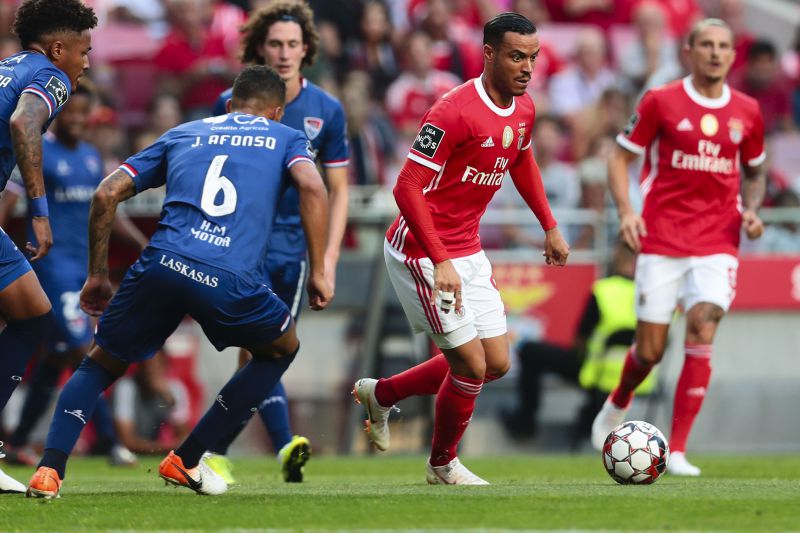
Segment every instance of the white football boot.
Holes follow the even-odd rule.
[[[370,378],[364,378],[357,381],[354,386],[352,393],[357,403],[363,405],[368,417],[365,421],[365,431],[369,439],[378,450],[385,451],[389,449],[390,441],[390,435],[388,423],[389,416],[392,410],[397,408],[392,406],[386,407],[380,405],[375,396],[375,390],[378,380]]]
[[[21,493],[26,493],[26,486],[12,478],[0,470],[0,494]],[[0,458],[4,458],[6,456],[2,451],[3,442],[0,442]]]
[[[678,476],[695,477],[700,476],[701,472],[700,468],[692,464],[687,460],[684,452],[671,452],[667,467],[667,472],[672,475]]]
[[[489,485],[488,482],[474,474],[461,463],[458,458],[455,458],[446,465],[433,467],[428,460],[426,467],[426,479],[429,484],[464,485]]]
[[[161,463],[159,467],[159,476],[169,484],[186,487],[199,494],[208,495],[218,495],[227,492],[227,485],[223,478],[208,466],[202,459],[195,468],[186,468],[183,464],[182,459],[171,450],[168,455]]]
[[[591,437],[591,443],[594,449],[598,451],[602,451],[606,438],[612,430],[624,422],[625,417],[629,409],[627,408],[620,408],[613,404],[609,396],[604,403],[603,406],[596,416],[592,424]]]

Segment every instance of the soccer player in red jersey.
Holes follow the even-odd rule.
[[[492,268],[480,246],[478,224],[491,198],[509,175],[546,232],[544,255],[547,264],[564,265],[570,249],[559,232],[544,193],[540,172],[532,155],[530,138],[535,114],[533,102],[526,92],[540,47],[534,24],[516,13],[502,13],[484,25],[483,54],[484,74],[459,86],[438,100],[422,119],[422,124],[393,192],[401,213],[387,231],[384,252],[389,275],[414,331],[427,333],[443,353],[390,379],[361,379],[355,383],[354,396],[367,409],[367,434],[380,451],[389,448],[388,416],[393,404],[411,395],[436,394],[435,423],[431,455],[427,467],[427,481],[432,484],[488,484],[461,464],[455,451],[472,415],[476,399],[484,382],[504,376],[510,366],[503,304],[492,277]]]
[[[737,256],[741,228],[751,240],[760,237],[764,227],[756,212],[764,196],[765,180],[762,165],[765,159],[763,122],[757,101],[727,86],[726,77],[735,57],[732,31],[724,21],[705,18],[692,28],[685,49],[691,68],[690,76],[645,93],[626,130],[617,137],[618,145],[609,160],[609,185],[618,209],[621,237],[638,255],[636,272],[637,328],[636,341],[628,353],[620,385],[611,394],[592,425],[592,444],[601,449],[608,433],[624,419],[635,389],[663,356],[671,318],[679,303],[686,312],[685,362],[676,389],[670,445],[672,453],[668,469],[671,474],[697,476],[701,471],[685,459],[687,436],[700,409],[710,379],[712,344],[718,325],[734,298],[738,263]],[[628,194],[628,164],[641,154],[645,156],[640,185],[645,202],[641,216],[632,209]]]

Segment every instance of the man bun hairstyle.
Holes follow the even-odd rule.
[[[97,24],[97,18],[92,8],[86,5],[80,0],[24,0],[17,10],[13,26],[13,32],[19,37],[22,48],[26,49],[46,36],[65,31],[79,33],[94,28]]]
[[[494,48],[498,47],[502,41],[505,33],[510,32],[525,35],[535,34],[537,30],[533,22],[522,15],[511,12],[506,12],[497,15],[490,20],[484,25],[483,36],[483,44],[487,44]]]
[[[250,65],[243,70],[235,79],[232,90],[232,100],[243,101],[253,98],[261,99],[267,101],[274,101],[281,106],[284,105],[286,94],[286,84],[274,69],[265,65]]]
[[[312,66],[318,49],[319,37],[313,22],[314,18],[312,10],[305,4],[297,1],[274,1],[253,13],[240,29],[242,36],[241,62],[247,64],[264,64],[264,59],[257,50],[263,45],[270,27],[277,22],[296,22],[302,30],[302,43],[307,47],[306,54],[302,61],[302,66]]]

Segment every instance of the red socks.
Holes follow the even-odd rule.
[[[401,373],[386,379],[380,379],[375,390],[375,395],[379,404],[385,407],[391,406],[408,397],[418,395],[432,395],[436,394],[449,370],[449,365],[445,357],[441,352],[431,358]]]
[[[642,362],[637,358],[635,352],[636,346],[635,344],[628,350],[624,365],[622,375],[618,387],[611,393],[610,397],[613,404],[619,408],[627,408],[632,400],[634,391],[644,380],[649,374],[653,367],[653,365]]]
[[[711,367],[710,362],[712,350],[712,345],[685,344],[685,361],[677,384],[674,401],[672,430],[669,443],[671,451],[685,452],[687,439],[695,419],[701,408],[711,376]]]
[[[474,409],[476,399],[482,388],[483,380],[459,376],[448,373],[438,392],[435,405],[435,414],[431,458],[431,466],[441,466],[447,464],[456,457],[456,449],[471,419]]]

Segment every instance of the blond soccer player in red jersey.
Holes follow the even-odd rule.
[[[684,49],[692,69],[690,76],[645,93],[627,129],[617,137],[618,145],[609,160],[609,185],[618,208],[621,238],[638,254],[635,280],[638,324],[635,342],[627,356],[620,385],[611,394],[592,425],[592,444],[600,450],[608,433],[624,419],[636,387],[663,357],[671,318],[679,303],[686,312],[685,362],[676,388],[670,445],[672,452],[667,471],[675,475],[698,476],[701,470],[687,461],[685,454],[687,438],[704,398],[711,374],[710,362],[714,335],[735,294],[738,250],[741,228],[751,240],[760,237],[764,227],[756,213],[764,196],[765,177],[762,168],[765,158],[763,121],[757,101],[727,86],[726,77],[735,57],[731,28],[719,19],[704,19],[693,26]],[[628,166],[640,154],[645,156],[640,185],[645,202],[641,216],[632,209],[628,194]]]
[[[411,395],[436,395],[434,436],[426,476],[429,484],[488,484],[461,464],[455,451],[472,415],[476,399],[484,382],[502,377],[510,367],[504,307],[492,276],[492,268],[481,248],[478,232],[480,218],[504,179],[510,178],[545,230],[544,256],[547,263],[564,266],[570,249],[559,232],[544,192],[540,173],[532,154],[530,137],[535,113],[533,102],[526,92],[540,47],[535,26],[522,15],[503,12],[484,25],[484,73],[447,93],[427,112],[393,191],[401,213],[387,232],[384,250],[390,278],[414,331],[427,333],[443,353],[388,380],[362,379],[355,383],[354,396],[367,409],[367,434],[377,448],[385,451],[389,446],[388,416],[393,404]]]

